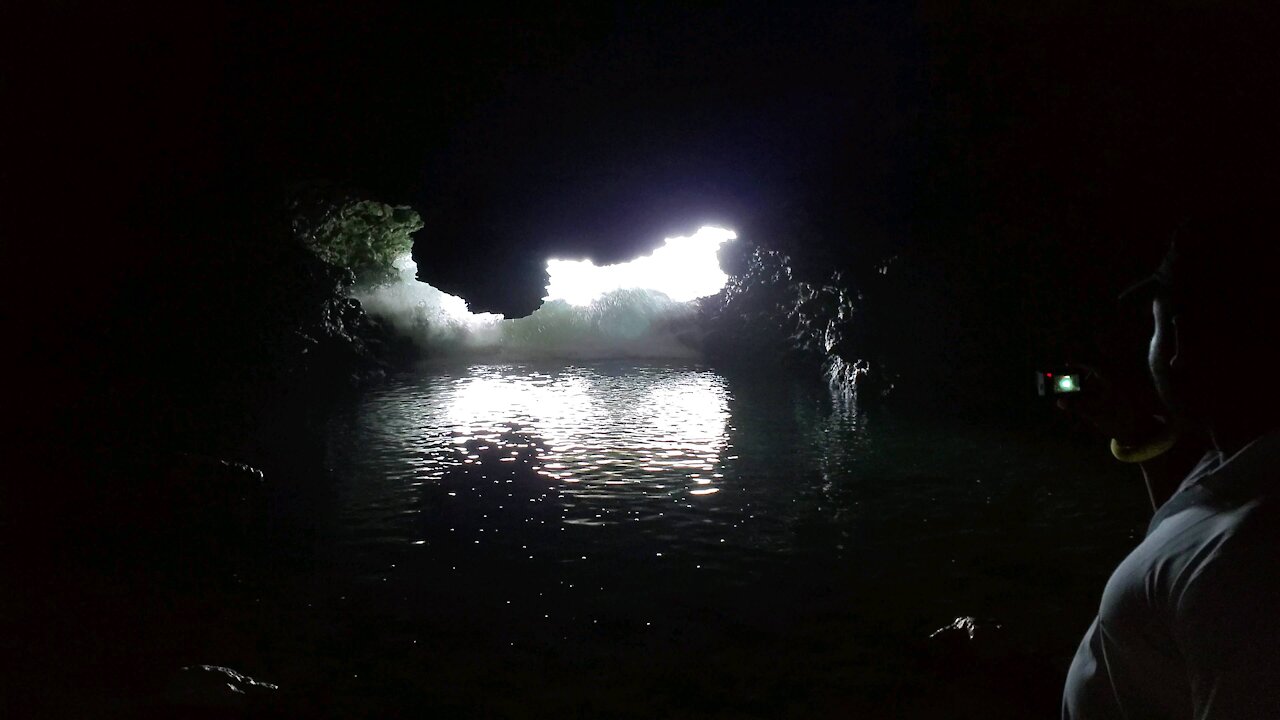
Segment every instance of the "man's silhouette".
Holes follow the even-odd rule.
[[[1280,317],[1280,268],[1275,265],[1277,237],[1270,215],[1241,209],[1195,219],[1179,231],[1159,271],[1128,294],[1151,301],[1154,323],[1148,359],[1153,382],[1171,420],[1168,425],[1133,426],[1130,437],[1116,439],[1122,446],[1164,448],[1169,426],[1177,431],[1183,453],[1194,438],[1204,438],[1208,449],[1185,477],[1170,460],[1173,450],[1142,464],[1157,508],[1144,540],[1115,570],[1103,592],[1098,616],[1082,642],[1068,674],[1062,717],[1085,720],[1120,718],[1246,719],[1280,718],[1280,448]]]

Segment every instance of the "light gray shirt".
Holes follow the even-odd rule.
[[[1068,673],[1062,712],[1064,720],[1156,719],[1205,720],[1280,718],[1280,497],[1280,429],[1260,437],[1227,459],[1220,453],[1208,453],[1152,519],[1144,541],[1121,562],[1106,585],[1097,618],[1084,637]]]

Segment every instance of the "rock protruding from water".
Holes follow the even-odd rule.
[[[1035,653],[1033,645],[1015,639],[1016,633],[992,620],[961,616],[933,632],[914,649],[917,664],[904,679],[900,691],[907,700],[900,709],[900,717],[1003,718],[1022,718],[1051,713],[1061,691],[1061,676],[1053,661]]]
[[[242,713],[269,703],[279,688],[276,684],[259,680],[228,667],[206,664],[182,667],[165,693],[168,707],[176,711],[197,712],[203,716],[209,713],[232,712],[238,717]]]
[[[753,363],[771,359],[787,365],[823,373],[836,399],[849,403],[885,395],[893,385],[885,379],[884,369],[871,361],[862,314],[863,296],[838,270],[820,282],[798,278],[789,255],[758,246],[744,248],[738,257],[722,259],[722,265],[732,274],[723,292],[702,302],[708,329],[704,342],[704,353],[713,361],[731,364],[746,360]]]

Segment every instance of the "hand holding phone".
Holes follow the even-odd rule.
[[[1096,370],[1087,366],[1073,366],[1040,373],[1038,386],[1041,396],[1054,398],[1058,407],[1082,418],[1114,441],[1112,451],[1120,459],[1127,461],[1126,456],[1138,457],[1142,453],[1119,453],[1116,448],[1152,446],[1155,440],[1172,442],[1173,430],[1148,402],[1144,407],[1141,400],[1145,388],[1117,386]],[[1168,449],[1166,444],[1159,452]]]
[[[1082,392],[1084,382],[1084,373],[1082,368],[1059,368],[1054,370],[1045,371],[1037,373],[1037,387],[1040,397],[1053,397]]]

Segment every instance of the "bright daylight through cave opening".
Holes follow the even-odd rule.
[[[727,281],[727,277],[720,268],[716,254],[722,244],[738,237],[734,231],[705,225],[691,236],[667,238],[664,245],[649,255],[615,265],[597,266],[589,260],[549,260],[547,264],[549,279],[545,301],[562,300],[572,305],[585,306],[614,290],[639,289],[660,291],[679,303],[718,293]]]

